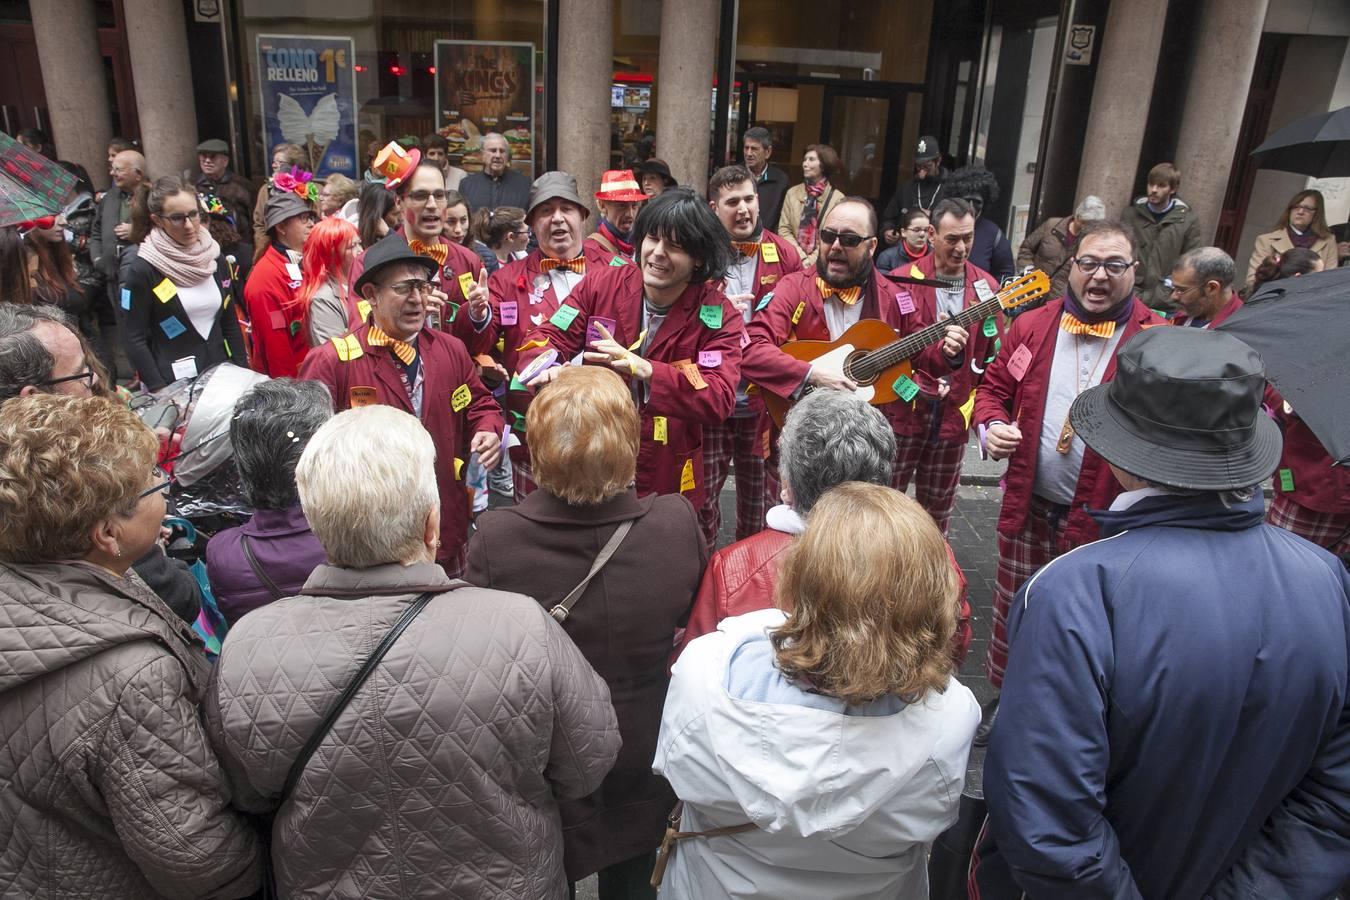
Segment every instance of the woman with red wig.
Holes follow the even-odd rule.
[[[296,301],[305,308],[304,314],[310,346],[344,335],[362,323],[368,310],[364,302],[351,288],[351,274],[354,262],[361,249],[361,243],[356,227],[340,217],[327,217],[315,225],[304,245],[302,261],[302,281]]]

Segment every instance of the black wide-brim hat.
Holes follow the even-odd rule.
[[[363,258],[364,270],[353,286],[358,295],[365,284],[369,283],[383,270],[394,264],[407,264],[419,266],[426,270],[428,280],[433,279],[440,267],[436,260],[428,256],[414,253],[405,239],[401,234],[392,231],[365,251]]]
[[[1263,360],[1249,346],[1224,332],[1176,326],[1160,326],[1144,330],[1132,338],[1117,354],[1115,379],[1082,392],[1071,406],[1070,421],[1075,431],[1088,447],[1122,470],[1149,482],[1184,489],[1207,491],[1237,490],[1261,483],[1278,467],[1283,440],[1277,425],[1261,410],[1265,383]]]

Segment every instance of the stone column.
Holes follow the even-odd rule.
[[[1131,201],[1148,114],[1169,0],[1113,0],[1098,44],[1100,52],[1078,182],[1078,197],[1094,193],[1104,201],[1108,217],[1115,218]]]
[[[97,188],[107,188],[109,181],[106,148],[113,134],[112,120],[103,87],[106,81],[93,0],[32,0],[30,5],[35,41],[40,59],[53,140],[60,158],[77,162],[86,168]]]
[[[712,85],[715,70],[721,0],[665,0],[662,5],[660,48],[655,91],[657,95],[656,136],[657,156],[669,164],[673,175],[681,185],[692,187],[701,194],[706,192],[711,135]]]
[[[192,91],[192,73],[182,0],[124,0],[126,34],[141,132],[141,142],[151,178],[178,174],[195,167],[195,148],[198,142],[195,103]]]
[[[1179,194],[1192,208],[1199,218],[1203,242],[1211,243],[1217,229],[1235,153],[1269,0],[1207,0],[1201,18],[1191,76],[1187,89],[1177,159],[1182,178]]]
[[[549,112],[558,117],[559,162],[562,169],[576,177],[581,197],[592,210],[587,229],[593,229],[597,218],[594,193],[598,189],[603,171],[608,170],[611,126],[610,94],[613,72],[613,0],[561,0],[559,13],[558,58],[558,109]]]

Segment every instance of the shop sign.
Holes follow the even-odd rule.
[[[356,93],[354,40],[348,37],[266,34],[257,36],[257,61],[267,161],[278,143],[294,143],[308,151],[314,173],[321,177],[335,172],[358,178],[355,119]]]
[[[529,177],[534,178],[535,90],[535,45],[531,43],[442,40],[435,43],[436,92],[436,129],[448,141],[451,160],[469,172],[481,171],[482,165],[482,138],[486,133],[499,132],[506,138],[511,150],[512,167]]]
[[[1090,25],[1074,25],[1070,27],[1065,62],[1070,65],[1088,66],[1092,62],[1095,39],[1096,26]]]

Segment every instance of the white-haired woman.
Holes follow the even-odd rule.
[[[255,812],[275,811],[272,847],[280,896],[366,897],[510,896],[527,900],[559,900],[566,896],[557,801],[593,792],[614,762],[620,742],[607,688],[558,625],[531,598],[453,583],[434,562],[440,527],[433,443],[416,418],[389,406],[370,406],[340,413],[316,431],[297,465],[296,480],[305,514],[327,557],[296,598],[263,607],[239,621],[220,657],[216,692],[208,699],[208,722],[241,806]],[[324,734],[320,726],[376,648],[390,634],[397,637]],[[322,735],[307,763],[301,751],[317,732]],[[289,792],[285,788],[293,766],[298,773]]]

